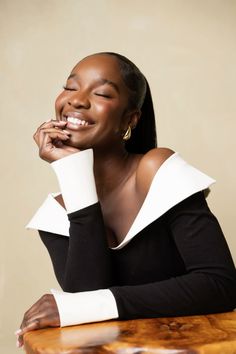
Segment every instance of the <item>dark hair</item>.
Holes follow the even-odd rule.
[[[151,93],[149,85],[145,77],[144,76],[134,63],[124,56],[117,53],[111,52],[102,52],[96,54],[101,54],[114,56],[118,61],[120,68],[122,77],[126,85],[130,91],[129,109],[132,109],[136,108],[140,109],[142,113],[136,128],[132,130],[131,138],[125,142],[125,146],[127,151],[133,153],[145,153],[150,150],[156,147],[157,145],[155,117]]]

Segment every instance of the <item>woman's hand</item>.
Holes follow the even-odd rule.
[[[23,336],[26,332],[47,327],[56,327],[60,326],[60,321],[59,314],[56,302],[53,295],[47,294],[41,297],[25,314],[19,330],[14,333],[17,335],[17,346],[22,348],[23,344]]]
[[[52,162],[76,152],[80,151],[75,148],[65,144],[70,138],[70,133],[65,129],[67,122],[61,121],[51,120],[51,121],[43,123],[37,130],[33,136],[35,141],[39,148],[39,156],[44,160],[48,162]]]

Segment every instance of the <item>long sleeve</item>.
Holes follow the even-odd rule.
[[[104,225],[99,203],[98,203],[68,215],[70,222],[70,234],[68,251],[63,283],[63,290],[73,292],[93,290],[106,288],[112,284],[112,277],[109,248],[106,241]]]
[[[65,237],[39,230],[40,237],[47,248],[51,258],[56,276],[59,283],[64,291],[71,292],[87,291],[92,290],[108,288],[112,283],[112,270],[110,262],[110,252],[105,237],[105,232],[101,213],[100,204],[97,203],[67,215],[70,221],[70,237]]]
[[[62,236],[40,231],[40,236],[48,249],[53,263],[54,269],[63,291],[72,292],[86,291],[106,288],[111,286],[111,270],[109,249],[107,244],[104,225],[100,205],[97,199],[96,189],[93,174],[93,161],[92,150],[87,150],[69,156],[53,163],[52,166],[57,175],[66,207],[70,224],[69,232],[70,236],[67,240]]]
[[[39,230],[40,236],[48,250],[51,258],[56,276],[64,292],[52,290],[59,312],[61,326],[65,326],[82,323],[107,320],[118,317],[118,313],[116,303],[113,295],[108,288],[111,284],[112,274],[111,269],[109,248],[107,244],[105,230],[100,205],[97,200],[97,196],[93,174],[93,165],[92,150],[87,150],[60,160],[52,164],[58,178],[68,215],[70,225],[69,232],[69,238],[56,233]]]
[[[97,203],[80,211],[68,215],[71,221],[70,234],[70,238],[43,231],[39,231],[41,238],[48,250],[51,258],[56,276],[64,292],[52,290],[59,311],[61,327],[76,324],[113,319],[118,318],[118,313],[115,299],[111,291],[106,288],[110,285],[111,279],[111,269],[109,251],[103,237],[104,233],[103,223],[101,221],[100,208]]]
[[[65,274],[67,259],[69,243],[69,239],[68,237],[52,233],[40,230],[38,230],[39,232],[40,237],[42,241],[46,247],[50,256],[53,266],[54,272],[56,276],[58,282],[63,289],[64,286],[64,282]]]
[[[176,245],[179,253],[185,265],[186,273],[180,276],[170,278],[162,281],[139,285],[124,286],[112,287],[110,288],[116,300],[120,319],[125,319],[146,317],[177,316],[229,311],[236,307],[236,271],[227,245],[219,225],[217,221],[207,206],[204,198],[203,193],[197,193],[175,206],[164,215],[165,220],[168,230]]]

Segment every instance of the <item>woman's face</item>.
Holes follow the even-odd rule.
[[[100,54],[85,58],[75,66],[68,78],[64,89],[56,101],[56,116],[57,120],[67,121],[66,129],[72,134],[67,144],[82,149],[93,147],[97,147],[112,146],[116,143],[120,144],[122,134],[126,128],[129,120],[127,111],[129,95],[128,89],[125,85],[121,76],[118,61],[112,56]]]

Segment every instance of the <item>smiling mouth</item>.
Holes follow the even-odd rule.
[[[89,124],[89,122],[82,119],[77,118],[68,116],[66,119],[68,123],[70,123],[77,126],[88,126]]]

